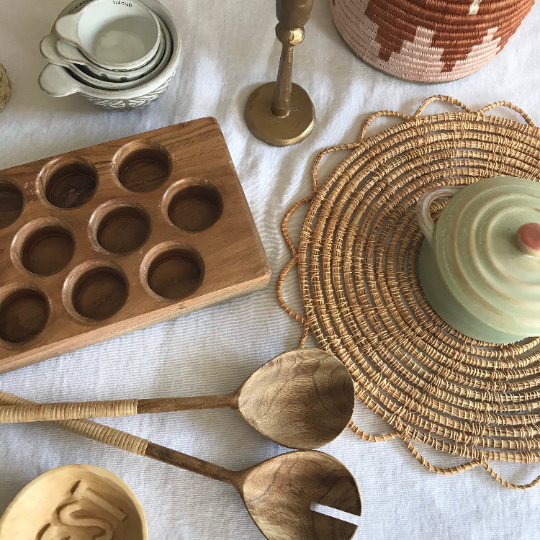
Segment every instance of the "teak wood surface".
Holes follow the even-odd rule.
[[[123,334],[131,332],[228,299],[264,288],[269,282],[271,271],[248,205],[218,123],[214,118],[203,118],[94,146],[0,171],[0,209],[5,211],[0,224],[0,373],[16,369]]]

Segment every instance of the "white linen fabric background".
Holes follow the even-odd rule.
[[[311,136],[299,146],[275,149],[253,138],[243,121],[244,104],[254,87],[276,76],[280,47],[274,36],[275,8],[274,0],[162,0],[177,20],[184,44],[178,73],[165,97],[144,110],[126,113],[102,111],[78,95],[56,100],[41,92],[36,81],[45,63],[39,53],[39,40],[46,35],[67,0],[0,0],[0,60],[6,67],[14,86],[11,101],[0,115],[0,169],[203,116],[215,116],[220,123],[260,233],[275,276],[267,290],[1,376],[0,389],[40,402],[211,394],[232,391],[258,367],[277,354],[297,346],[301,328],[278,307],[274,282],[290,256],[280,233],[281,218],[292,203],[309,194],[311,167],[316,154],[327,146],[354,141],[366,116],[377,110],[390,109],[412,114],[424,99],[435,94],[449,94],[476,108],[501,99],[515,102],[540,123],[540,64],[539,9],[535,7],[506,49],[487,67],[466,79],[441,85],[422,85],[395,80],[359,61],[342,41],[331,20],[329,0],[316,0],[304,43],[295,51],[294,80],[308,90],[317,110],[317,124]],[[357,478],[365,504],[356,539],[538,539],[540,488],[518,493],[501,487],[481,468],[447,478],[430,473],[413,458],[399,439],[379,444],[364,442],[348,431],[324,450],[344,462]],[[108,468],[126,481],[140,499],[148,517],[150,539],[228,540],[257,540],[263,538],[232,487],[146,459],[112,449],[45,424],[0,426],[0,513],[23,486],[48,469],[69,463],[86,463]],[[254,431],[232,410],[216,410],[103,420],[109,425],[233,469],[242,469],[285,451]],[[522,465],[494,464],[496,470],[514,482],[527,482],[540,473],[540,464]],[[354,414],[358,424],[369,432],[384,433],[388,428],[360,404]],[[287,280],[286,295],[292,306],[299,308],[299,293],[293,275]],[[422,447],[423,454],[437,464],[448,465],[459,462]],[[431,104],[428,113],[448,108]],[[379,120],[371,132],[384,125]]]

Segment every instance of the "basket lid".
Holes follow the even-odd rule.
[[[540,184],[530,180],[512,177],[496,177],[481,180],[465,188],[452,198],[438,220],[435,228],[434,243],[435,255],[440,272],[447,286],[457,300],[471,313],[486,324],[504,332],[526,337],[540,335]]]

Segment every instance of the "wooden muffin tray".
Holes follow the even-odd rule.
[[[269,282],[271,272],[262,244],[217,121],[212,118],[203,118],[0,171],[0,373],[15,369],[187,313],[215,303],[264,288]]]

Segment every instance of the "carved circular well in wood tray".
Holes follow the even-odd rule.
[[[346,365],[357,384],[356,393],[359,400],[393,427],[394,433],[379,437],[367,435],[354,425],[350,426],[362,437],[376,442],[400,436],[421,463],[434,472],[450,474],[481,465],[505,486],[523,489],[537,484],[540,479],[519,487],[500,478],[489,466],[487,461],[529,462],[540,461],[540,338],[530,338],[518,343],[498,346],[476,341],[455,331],[436,315],[424,299],[417,276],[417,257],[423,237],[415,220],[414,211],[419,195],[436,185],[465,185],[485,177],[508,175],[538,180],[540,176],[540,132],[525,113],[509,103],[493,104],[476,113],[454,99],[440,96],[428,99],[412,117],[387,111],[373,114],[364,126],[359,143],[338,146],[324,151],[314,163],[314,194],[295,205],[284,219],[283,232],[294,257],[278,279],[278,297],[286,312],[304,323],[303,343],[310,328],[320,347],[331,352]],[[285,274],[297,263],[305,317],[301,317],[288,308],[280,295]],[[467,458],[467,464],[442,470],[426,461],[416,450],[412,441],[420,441],[447,453]],[[318,188],[317,167],[324,155],[342,149],[353,150]],[[290,216],[302,203],[310,201],[297,250],[288,235],[287,223]],[[364,139],[366,128],[375,117],[392,114],[406,121],[375,136]],[[459,105],[465,112],[420,116],[426,105],[437,98]],[[483,113],[501,104],[520,112],[527,124]],[[440,212],[444,201],[433,208]]]

